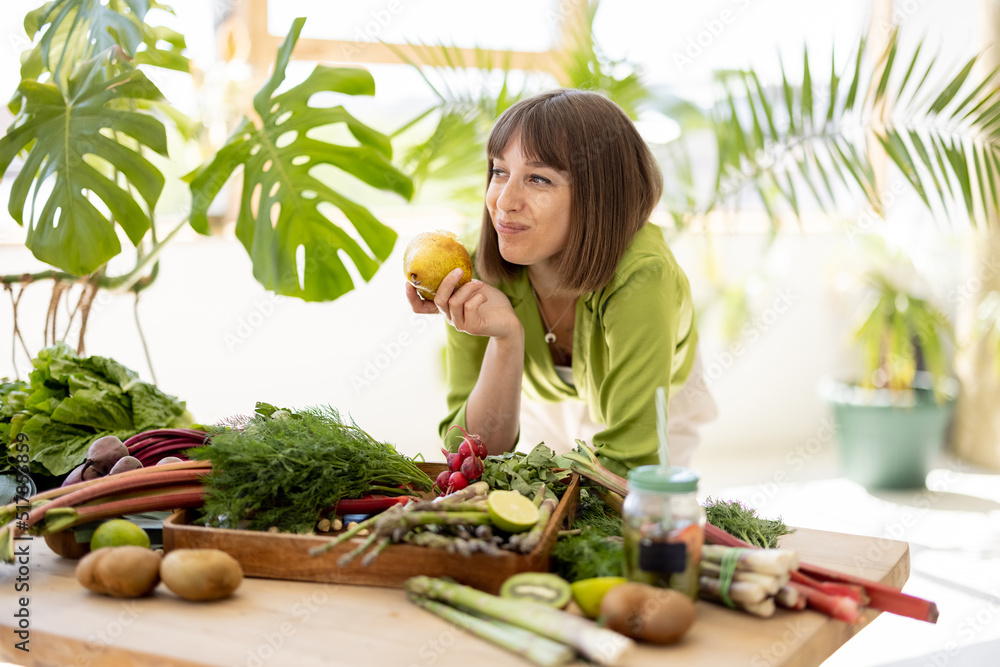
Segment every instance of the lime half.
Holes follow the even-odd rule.
[[[618,585],[627,583],[627,579],[623,577],[596,577],[573,582],[570,586],[574,600],[588,618],[594,619],[598,617],[604,595],[612,588]]]
[[[487,505],[489,517],[494,526],[503,530],[513,533],[523,532],[530,529],[537,523],[539,516],[538,511],[533,502],[516,491],[494,490],[488,496]]]
[[[124,519],[112,519],[101,524],[95,531],[91,540],[91,549],[95,550],[103,547],[133,545],[148,548],[150,544],[150,539],[146,532],[137,525]]]

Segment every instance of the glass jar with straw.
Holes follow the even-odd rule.
[[[666,395],[663,386],[656,390],[656,405],[660,464],[643,466],[633,469],[628,476],[628,494],[623,505],[625,574],[629,580],[677,590],[696,600],[698,593],[699,564],[704,537],[705,511],[697,502],[698,473],[688,469],[669,465],[666,419]]]

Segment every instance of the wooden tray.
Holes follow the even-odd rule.
[[[406,544],[392,544],[367,567],[361,565],[359,557],[343,568],[338,567],[337,559],[360,544],[364,538],[356,537],[318,557],[309,555],[308,550],[331,540],[333,535],[307,535],[272,533],[258,531],[214,528],[192,525],[196,515],[192,510],[179,510],[163,522],[163,543],[165,552],[181,548],[214,548],[227,552],[239,561],[246,576],[264,578],[401,588],[409,577],[420,575],[447,577],[488,592],[497,593],[502,583],[511,575],[527,571],[549,571],[552,547],[566,519],[574,515],[579,501],[579,477],[574,474],[545,530],[539,545],[527,555],[505,552],[500,557],[478,553],[470,556]],[[419,463],[420,467],[433,478],[447,467],[443,464]]]

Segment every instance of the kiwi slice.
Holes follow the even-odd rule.
[[[526,572],[513,575],[504,582],[500,590],[500,596],[504,598],[529,600],[546,604],[558,609],[564,607],[572,598],[572,591],[569,583],[557,575],[548,573]]]

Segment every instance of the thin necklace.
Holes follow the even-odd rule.
[[[558,325],[569,311],[575,304],[575,300],[565,309],[553,326],[549,326],[539,302],[537,292],[532,286],[532,290],[539,306],[539,312],[543,321],[543,323],[548,330],[544,338],[545,342],[548,344],[552,344],[556,342],[557,338],[553,331]]]

